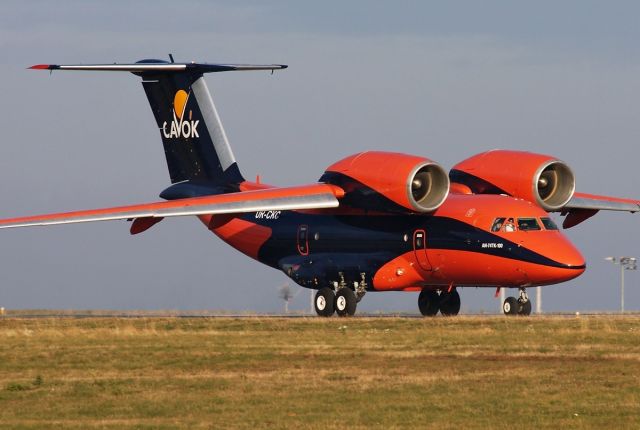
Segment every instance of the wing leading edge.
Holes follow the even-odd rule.
[[[333,208],[339,206],[339,199],[344,195],[344,191],[338,187],[325,184],[315,184],[311,185],[282,188],[274,188],[252,191],[174,200],[134,205],[31,216],[7,219],[0,219],[0,229],[8,228],[51,225],[138,218],[159,218],[184,216],[242,213],[258,211],[277,210],[295,210]]]

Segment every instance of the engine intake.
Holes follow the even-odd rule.
[[[575,191],[575,177],[568,165],[561,161],[556,160],[550,162],[539,170],[534,178],[534,184],[536,199],[538,204],[548,211],[558,210],[568,203]]]
[[[408,184],[408,193],[413,207],[420,212],[431,212],[436,210],[444,201],[448,195],[449,185],[449,179],[447,174],[443,168],[436,163],[430,162],[419,165]]]
[[[575,191],[575,176],[567,164],[550,156],[526,152],[501,150],[494,150],[476,155],[459,163],[451,169],[449,176],[452,182],[467,185],[475,194],[506,194],[536,203],[546,211],[558,211],[568,203]]]
[[[364,209],[403,212],[412,212],[425,213],[432,212],[439,208],[448,196],[449,188],[449,178],[445,170],[438,164],[426,158],[397,153],[371,151],[353,155],[335,163],[326,170],[320,181],[340,186],[346,193],[342,201],[347,205]]]

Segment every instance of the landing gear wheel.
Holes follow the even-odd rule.
[[[357,303],[357,299],[354,291],[349,288],[342,288],[335,294],[335,310],[338,316],[342,317],[347,316],[351,316],[355,314]]]
[[[435,316],[438,312],[440,299],[436,292],[428,290],[422,290],[419,296],[418,301],[419,310],[423,316]]]
[[[502,307],[505,315],[517,315],[519,310],[520,305],[519,305],[518,301],[519,300],[514,297],[507,297],[504,302]]]
[[[518,303],[519,305],[518,313],[519,315],[528,316],[531,314],[532,306],[531,302],[532,301],[528,300],[527,301]]]
[[[530,301],[525,288],[520,288],[520,292],[518,300],[518,314],[526,316],[531,314],[531,309],[531,301]]]
[[[324,317],[329,317],[334,314],[334,309],[335,295],[332,289],[325,287],[317,292],[315,297],[314,304],[315,309],[318,315]]]
[[[459,313],[461,305],[461,301],[460,296],[456,289],[455,289],[449,293],[445,292],[441,293],[439,305],[441,314],[444,316],[455,316]]]

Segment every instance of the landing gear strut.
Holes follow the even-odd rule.
[[[366,277],[366,273],[362,272],[363,273],[360,273],[361,278],[360,282],[355,284],[355,293],[357,302],[359,302],[363,298],[366,293],[367,286]]]
[[[532,307],[531,302],[526,292],[526,288],[520,288],[519,296],[518,298],[512,297],[507,297],[503,304],[503,311],[505,315],[520,315],[527,316],[531,314]]]
[[[423,316],[435,316],[439,310],[443,316],[454,316],[458,314],[460,310],[461,304],[460,295],[455,288],[449,292],[443,291],[439,292],[425,289],[421,291],[418,300],[418,304],[420,311]]]

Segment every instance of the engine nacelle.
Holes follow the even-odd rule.
[[[353,155],[335,163],[326,169],[319,181],[336,185],[345,190],[345,196],[341,201],[346,205],[363,209],[402,212],[412,212],[425,213],[434,211],[446,200],[449,190],[449,178],[445,170],[438,164],[426,158],[397,153],[370,151]]]
[[[476,155],[461,162],[452,168],[449,175],[452,182],[467,185],[475,194],[506,194],[536,203],[546,211],[557,211],[566,205],[572,197],[575,191],[575,176],[567,164],[550,156],[526,152],[502,150],[494,150]]]

